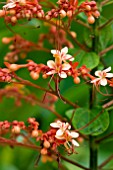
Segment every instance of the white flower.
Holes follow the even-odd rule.
[[[97,83],[103,86],[106,86],[107,85],[107,81],[106,76],[108,78],[112,78],[113,77],[113,73],[108,73],[111,69],[111,67],[108,67],[108,68],[102,71],[99,70],[95,72],[95,75],[99,77],[100,78],[95,78],[95,79],[90,82],[95,84],[96,83]]]
[[[19,0],[10,0],[7,4],[3,6],[4,11],[5,10],[13,8],[16,6],[16,2],[19,2]]]
[[[65,144],[66,148],[68,146],[70,146],[69,142],[73,143],[72,144],[72,145],[77,146],[79,146],[79,143],[74,139],[76,138],[80,135],[78,133],[73,131],[68,131],[71,129],[71,125],[68,124],[70,123],[65,122],[67,123],[62,122],[58,120],[59,121],[50,124],[50,126],[54,128],[58,128],[57,132],[56,130],[56,136],[55,134],[56,139],[61,140],[65,140],[64,146]]]
[[[74,131],[70,132],[68,130],[68,136],[69,134],[68,138],[70,138],[73,145],[75,146],[79,146],[79,144],[74,138],[80,137],[78,136],[80,135],[76,132],[72,132]]]
[[[58,55],[61,57],[62,61],[66,62],[65,61],[67,60],[72,61],[74,60],[74,56],[73,58],[70,54],[66,54],[68,53],[68,47],[64,47],[64,48],[60,50],[62,51],[56,50],[51,50],[51,54],[52,53],[54,57]]]
[[[69,123],[65,122],[67,123],[62,122],[58,120],[58,121],[50,124],[50,126],[54,128],[58,128],[57,133],[56,131],[56,136],[54,137],[58,138],[56,137],[60,138],[64,133],[67,129],[71,129],[71,125],[70,127]]]
[[[52,60],[50,60],[47,62],[47,66],[51,69],[53,69],[45,74],[50,75],[52,75],[56,73],[58,73],[58,75],[62,78],[66,78],[67,76],[68,75],[64,72],[70,69],[71,67],[72,66],[68,63],[64,63],[64,64],[57,65],[57,63]]]

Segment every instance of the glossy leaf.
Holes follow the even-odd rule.
[[[75,57],[75,61],[79,62],[79,67],[83,65],[87,66],[89,69],[92,69],[96,67],[99,63],[99,57],[96,53],[92,52],[86,53],[82,51],[83,52],[81,52]]]
[[[80,128],[84,127],[81,131],[83,134],[92,135],[96,136],[101,134],[108,128],[109,124],[109,116],[107,111],[102,111],[102,109],[100,108],[95,108],[91,110],[89,110],[85,108],[79,108],[75,110],[73,120],[72,118],[72,123],[76,130],[77,129],[82,129]],[[69,110],[66,112],[66,116],[69,118],[71,118],[73,111],[74,110]],[[89,122],[92,122],[90,125]]]

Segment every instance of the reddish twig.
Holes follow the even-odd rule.
[[[112,155],[106,159],[102,164],[100,164],[98,168],[100,169],[98,170],[100,170],[108,163],[113,159],[113,155]]]

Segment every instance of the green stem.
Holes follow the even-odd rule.
[[[90,170],[98,170],[98,146],[96,142],[95,141],[95,137],[94,136],[90,136],[89,138],[90,152]]]
[[[90,170],[98,170],[98,145],[95,141],[95,137],[90,135],[89,138],[90,155],[90,159],[89,163],[90,167]],[[99,24],[99,20],[95,20],[97,21],[93,24],[92,31],[92,36],[93,34],[92,39],[92,51],[98,54],[99,48],[98,50],[99,36],[99,32],[97,28],[98,28]],[[90,94],[91,99],[90,108],[91,109],[95,106],[96,100],[96,93],[95,89],[93,90],[92,88],[90,92],[91,96]],[[98,0],[96,0],[97,3]]]

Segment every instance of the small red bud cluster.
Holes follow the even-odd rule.
[[[23,39],[20,35],[17,34],[12,37],[6,37],[2,38],[2,42],[5,44],[9,44],[11,42],[13,43],[9,45],[9,48],[10,52],[8,52],[4,58],[5,61],[10,61],[8,62],[13,63],[17,61],[18,61],[19,57],[23,59],[25,58],[28,52],[36,48],[37,46],[37,44],[35,44],[27,40]]]
[[[35,118],[30,118],[32,117],[28,118],[28,126],[25,125],[23,121],[19,121],[15,120],[12,122],[8,122],[7,120],[3,121],[0,121],[0,134],[1,136],[7,134],[11,134],[10,138],[11,137],[17,138],[16,137],[23,134],[23,131],[27,132],[26,133],[26,139],[28,137],[36,138],[36,141],[40,141],[41,151],[40,151],[42,155],[46,155],[51,153],[52,152],[57,151],[57,150],[60,145],[64,145],[66,147],[67,153],[69,150],[67,149],[73,149],[70,147],[74,147],[74,143],[72,144],[71,145],[72,137],[70,139],[70,132],[67,131],[66,133],[66,137],[64,134],[63,138],[59,139],[57,138],[56,134],[58,130],[58,128],[49,128],[51,129],[44,133],[43,134],[42,130],[38,129],[39,125]],[[63,124],[66,124],[62,122],[60,122]],[[72,132],[73,134],[74,134],[74,132]],[[67,122],[66,125],[68,124]],[[66,145],[68,144],[69,146]],[[76,133],[75,131],[75,135]],[[69,143],[70,141],[70,145]],[[65,134],[65,131],[64,132]],[[25,144],[25,141],[24,142]]]
[[[10,72],[9,69],[5,68],[1,69],[3,68],[0,68],[0,81],[10,82],[13,76]]]
[[[52,129],[42,135],[39,139],[38,137],[37,140],[40,140],[42,144],[41,154],[44,155],[46,155],[50,150],[50,149],[54,151],[55,150],[57,149],[57,145],[55,137],[56,131],[57,130]]]
[[[79,7],[78,4],[78,0],[58,0],[57,5],[58,3],[58,7],[56,7],[50,10],[45,13],[44,12],[41,5],[35,0],[32,1],[28,0],[16,0],[18,1],[10,2],[10,1],[5,5],[3,6],[3,10],[0,10],[0,17],[4,17],[6,23],[10,23],[13,25],[15,25],[19,19],[25,19],[29,20],[33,18],[39,18],[49,20],[53,18],[58,18],[60,15],[60,18],[63,18],[67,16],[68,18],[72,18],[76,13],[76,10],[78,10],[77,13],[84,12],[88,17],[88,22],[91,24],[95,22],[95,18],[98,18],[100,15],[97,8],[96,3],[97,2],[93,1],[87,2],[89,1],[83,2]]]
[[[13,134],[19,134],[21,130],[21,129],[25,129],[25,125],[24,122],[20,121],[22,122],[18,122],[17,120],[15,120],[12,122],[12,126],[11,131]]]
[[[23,123],[22,121],[20,122],[16,120],[15,119],[12,123],[5,120],[6,121],[1,121],[0,124],[0,134],[3,135],[7,133],[15,134],[15,135],[20,133],[21,129],[25,129],[24,121]]]
[[[37,64],[33,61],[32,60],[28,60],[28,62],[27,66],[29,71],[30,71],[30,77],[31,75],[32,79],[37,80],[39,77],[40,72],[42,71],[45,66],[42,64]]]
[[[31,137],[36,138],[40,135],[38,134],[41,134],[41,132],[42,131],[38,130],[39,124],[36,120],[35,118],[28,118],[28,122],[29,124],[28,128],[31,135]]]
[[[28,121],[29,125],[27,126],[25,125],[23,121],[19,121],[15,120],[13,122],[9,122],[5,120],[6,121],[1,121],[0,124],[0,134],[2,135],[7,133],[11,133],[13,135],[17,135],[22,133],[21,130],[23,130],[29,133],[30,135],[31,133],[31,137],[35,137],[35,139],[38,135],[38,129],[39,123],[34,119],[36,118],[29,118]]]
[[[71,64],[71,68],[69,72],[68,71],[68,75],[73,77],[74,78],[74,82],[75,84],[79,84],[80,82],[80,77],[79,79],[80,76],[85,79],[87,79],[87,74],[88,74],[90,70],[85,66],[80,66],[82,67],[78,68],[77,67],[79,63],[77,62],[73,63],[69,63]]]
[[[5,22],[8,23],[12,23],[10,24],[15,25],[19,19],[24,19],[24,18],[28,20],[32,19],[33,18],[43,18],[44,16],[44,10],[43,12],[42,7],[39,3],[38,5],[38,1],[34,0],[33,1],[21,0],[17,0],[19,1],[10,2],[10,1],[5,5],[3,6],[3,10],[0,10],[0,17],[4,17],[5,18]]]
[[[56,9],[52,9],[51,11],[48,11],[46,16],[44,17],[48,20],[49,20],[53,18],[57,18],[59,16],[62,18],[66,17],[66,16],[70,18],[72,17],[75,12],[75,11],[77,8],[78,0],[73,1],[63,0],[58,0],[57,4],[60,6]]]
[[[84,2],[80,5],[78,9],[79,9],[80,12],[84,12],[88,18],[88,22],[89,24],[93,24],[95,22],[95,18],[97,18],[101,15],[100,14],[98,10],[98,8],[95,1],[89,1],[91,2],[85,1],[87,2]]]

